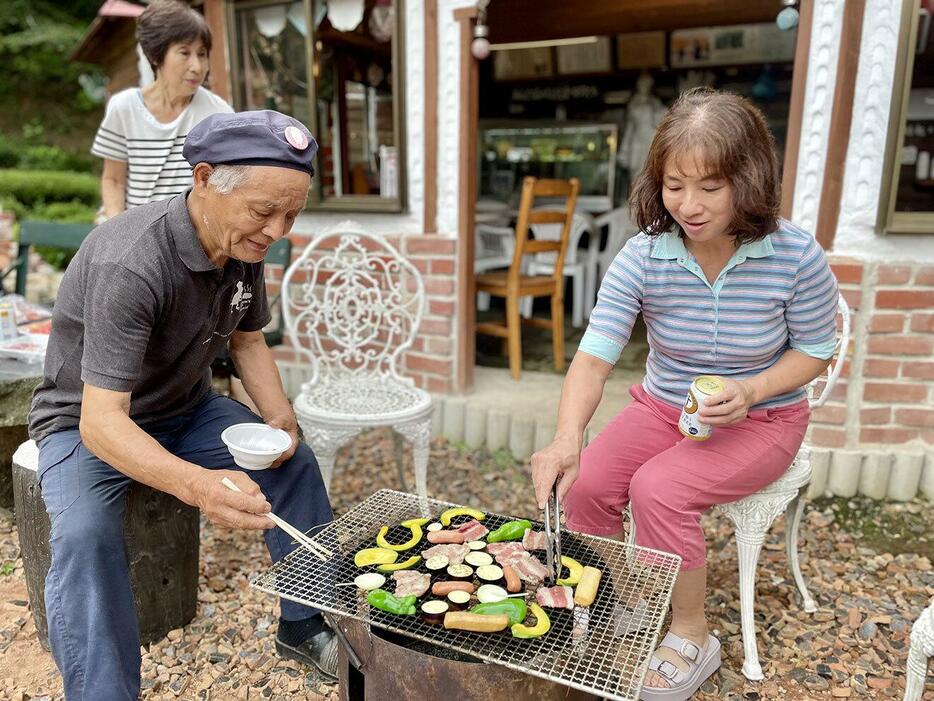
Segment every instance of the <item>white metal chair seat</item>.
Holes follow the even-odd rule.
[[[310,417],[317,417],[329,421],[348,420],[370,422],[374,425],[385,425],[385,421],[392,421],[416,418],[431,411],[431,397],[426,391],[391,380],[372,377],[345,378],[311,387],[308,391],[304,391],[295,399],[295,409]]]
[[[412,443],[416,488],[420,496],[427,497],[427,465],[429,456],[432,400],[428,393],[414,386],[414,379],[400,375],[398,368],[403,353],[412,346],[425,306],[424,284],[418,270],[383,238],[369,235],[353,222],[343,222],[333,229],[315,236],[284,274],[282,284],[283,316],[289,339],[311,367],[311,376],[294,401],[294,410],[306,440],[315,452],[325,486],[329,488],[338,449],[367,427],[388,426]]]
[[[756,681],[764,678],[758,656],[754,615],[756,567],[764,540],[775,519],[784,511],[786,549],[790,568],[797,587],[802,597],[804,610],[809,613],[817,612],[817,605],[808,590],[800,568],[797,545],[799,529],[803,514],[807,489],[811,479],[810,446],[805,440],[786,472],[774,482],[757,492],[735,502],[720,505],[719,509],[732,520],[737,543],[739,576],[741,625],[745,660],[741,671],[748,679]],[[810,398],[823,378],[823,373],[807,386],[811,411],[821,406],[830,396],[841,371],[849,342],[850,318],[848,305],[841,294],[838,300],[838,318],[841,322],[833,361],[826,371],[826,382],[814,398]],[[630,526],[627,542],[635,544],[635,524],[631,517],[628,509]]]

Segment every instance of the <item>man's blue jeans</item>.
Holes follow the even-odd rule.
[[[51,650],[64,680],[65,698],[93,701],[137,699],[140,691],[140,646],[138,622],[131,588],[123,530],[126,491],[132,480],[87,451],[77,429],[56,432],[39,443],[39,478],[51,525],[52,560],[45,591]],[[211,394],[190,412],[147,428],[147,432],[172,454],[208,469],[238,469],[220,437],[222,430],[236,423],[261,421],[248,408],[223,396]],[[301,443],[292,459],[276,469],[249,472],[277,514],[304,532],[334,518],[316,460],[309,446]],[[276,528],[264,532],[266,544],[274,562],[298,547],[287,534]],[[294,602],[281,600],[281,615],[288,620],[302,620],[318,612]]]

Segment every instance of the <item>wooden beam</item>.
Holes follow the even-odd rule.
[[[612,0],[606,3],[589,0],[499,0],[489,4],[487,14],[491,43],[525,41],[596,35],[608,35],[620,33],[765,22],[772,22],[782,7],[781,0],[632,0]]]
[[[789,110],[789,114],[783,163],[782,191],[780,213],[783,218],[790,219],[792,215],[803,116],[809,53],[813,23],[814,0],[802,0],[799,10],[800,14],[797,35]]]
[[[210,90],[229,103],[231,102],[231,92],[227,46],[226,18],[223,0],[204,0],[203,7],[203,13],[212,35],[212,49],[209,60],[210,82]]]
[[[438,47],[437,0],[425,0],[424,17],[424,122],[423,134],[424,152],[423,158],[424,168],[424,179],[423,183],[424,193],[423,228],[426,233],[433,233],[437,231],[437,160],[438,126]]]
[[[852,118],[853,106],[866,0],[846,0],[842,12],[842,24],[839,52],[826,158],[815,235],[819,243],[828,250],[832,247],[838,222]]]
[[[476,318],[476,298],[473,265],[475,253],[474,230],[474,212],[477,186],[476,167],[477,141],[477,126],[479,106],[478,91],[478,66],[470,52],[476,7],[458,9],[454,13],[455,18],[460,24],[460,121],[459,158],[458,173],[459,181],[457,267],[458,316],[457,321],[457,355],[456,392],[466,392],[472,387],[476,352],[475,322]]]

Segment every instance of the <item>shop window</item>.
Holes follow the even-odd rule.
[[[895,74],[885,173],[879,225],[888,233],[934,233],[934,30],[931,25],[934,0],[903,0],[902,36]]]
[[[257,0],[231,3],[228,18],[235,108],[239,110],[274,109],[293,116],[308,125],[320,145],[310,203],[313,208],[376,211],[403,211],[405,199],[403,125],[402,0],[347,0],[329,5],[325,0],[307,0],[291,2]]]

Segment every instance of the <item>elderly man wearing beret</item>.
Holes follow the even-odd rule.
[[[141,482],[199,508],[217,526],[263,530],[271,557],[278,561],[296,545],[263,514],[273,510],[304,532],[333,518],[315,456],[297,437],[297,424],[261,330],[271,320],[264,288],[263,259],[271,245],[286,235],[306,203],[317,145],[304,125],[275,111],[212,115],[189,132],[183,153],[194,169],[191,189],[170,199],[135,208],[106,222],[90,234],[67,269],[55,307],[43,380],[35,394],[29,420],[30,435],[39,445],[39,477],[51,524],[52,564],[45,582],[50,644],[69,699],[136,699],[140,691],[140,642],[123,536],[124,494],[132,481]],[[312,663],[332,678],[336,672],[337,644],[318,611],[283,600],[276,645],[280,655]],[[230,425],[261,420],[290,432],[293,444],[272,469],[246,474],[235,467],[220,435]],[[261,418],[240,404],[211,391],[210,364],[220,348],[229,343],[231,355]],[[221,485],[227,476],[243,491],[237,494]]]

